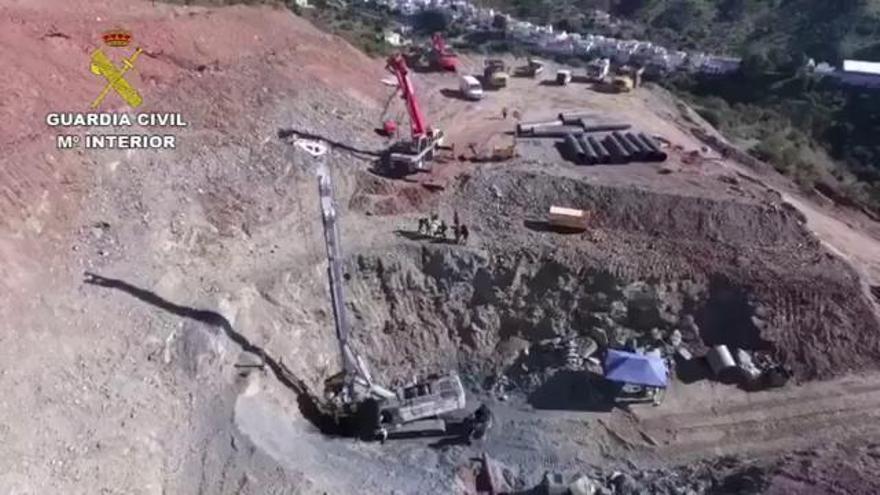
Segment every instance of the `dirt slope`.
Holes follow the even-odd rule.
[[[243,347],[220,321],[246,325],[227,301],[254,298],[257,288],[225,291],[222,280],[236,280],[236,268],[222,260],[228,255],[247,262],[251,268],[277,270],[281,244],[293,251],[307,250],[301,230],[314,219],[312,176],[277,137],[279,130],[294,127],[328,133],[346,141],[371,148],[369,123],[379,108],[378,84],[360,84],[383,77],[381,65],[281,9],[242,7],[211,9],[176,7],[152,2],[41,1],[3,3],[0,7],[0,62],[13,69],[0,73],[0,288],[1,363],[0,439],[5,447],[0,459],[0,486],[9,493],[108,493],[123,489],[130,493],[297,493],[311,486],[293,471],[279,471],[271,457],[248,446],[248,440],[229,422],[242,381],[235,366]],[[177,111],[191,124],[179,134],[180,149],[173,152],[59,151],[44,120],[48,111],[85,111],[102,86],[89,71],[89,53],[100,44],[100,32],[116,25],[129,29],[145,52],[128,78],[144,95],[143,111]],[[130,281],[148,292],[124,292],[81,283],[86,270]],[[288,217],[287,226],[265,235],[260,226]],[[290,363],[299,360],[289,347],[277,350]],[[235,238],[243,241],[232,255],[224,243]],[[222,308],[227,317],[195,310]],[[121,102],[111,94],[107,106],[119,109]]]

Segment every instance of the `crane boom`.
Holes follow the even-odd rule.
[[[331,299],[343,370],[347,375],[355,372],[356,361],[348,348],[349,325],[344,305],[344,295],[342,289],[341,251],[339,239],[336,210],[333,197],[332,184],[327,168],[322,163],[318,171],[319,193],[323,227],[328,261],[328,274],[330,285]]]
[[[357,401],[364,391],[369,395],[385,398],[394,397],[394,393],[374,383],[365,362],[353,350],[349,342],[349,324],[345,304],[342,280],[342,258],[337,213],[330,174],[325,164],[321,161],[317,171],[322,219],[328,262],[328,274],[334,318],[344,380],[343,387],[343,401]]]
[[[387,62],[387,69],[397,77],[398,85],[406,104],[410,119],[412,140],[415,141],[427,135],[427,128],[424,116],[418,103],[412,83],[409,74],[409,69],[404,58],[400,53],[390,57]]]

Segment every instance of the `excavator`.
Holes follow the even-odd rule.
[[[332,307],[342,371],[325,382],[325,394],[328,407],[339,425],[344,425],[363,438],[384,440],[394,434],[443,434],[446,430],[446,421],[443,416],[464,409],[466,405],[465,392],[459,375],[454,371],[430,376],[406,386],[392,389],[382,386],[374,380],[364,359],[355,351],[350,342],[350,328],[343,288],[342,256],[337,211],[331,177],[322,157],[326,150],[320,143],[304,142],[299,146],[319,159],[317,172],[321,214],[328,262],[328,274]]]
[[[397,78],[397,87],[406,105],[410,120],[410,140],[396,142],[387,151],[379,167],[379,172],[390,177],[400,177],[421,172],[430,172],[432,161],[438,148],[442,146],[444,135],[441,130],[430,128],[427,124],[415,94],[414,88],[410,76],[410,70],[407,65],[404,57],[399,53],[388,58],[386,68]]]

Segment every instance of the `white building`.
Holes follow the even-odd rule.
[[[736,57],[706,56],[703,60],[698,72],[711,75],[720,75],[729,74],[737,71],[741,63],[741,59]]]
[[[576,56],[588,58],[608,58],[620,65],[632,63],[642,65],[654,72],[661,73],[679,70],[709,74],[724,74],[735,72],[741,63],[739,58],[713,56],[700,52],[690,53],[672,50],[645,41],[608,38],[600,35],[555,33],[552,26],[539,26],[515,19],[492,9],[479,8],[468,0],[375,0],[377,4],[386,5],[393,10],[409,15],[425,9],[440,8],[448,11],[454,17],[477,29],[492,29],[496,15],[503,15],[506,19],[506,36],[510,39],[544,53],[554,55]],[[865,74],[854,69],[850,63],[852,71],[842,70],[840,78],[855,82],[873,80],[877,75]],[[596,11],[590,13],[591,18],[601,23],[612,23],[613,19],[606,12]],[[388,43],[396,42],[397,38],[392,36]],[[865,69],[857,63],[855,67]]]
[[[384,33],[384,38],[385,42],[392,46],[398,47],[406,44],[406,40],[403,38],[399,32],[392,31],[387,29]]]

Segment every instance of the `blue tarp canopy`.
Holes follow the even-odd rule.
[[[638,385],[658,387],[667,387],[667,368],[662,358],[655,355],[646,355],[617,350],[608,350],[604,364],[605,377],[612,381]]]

